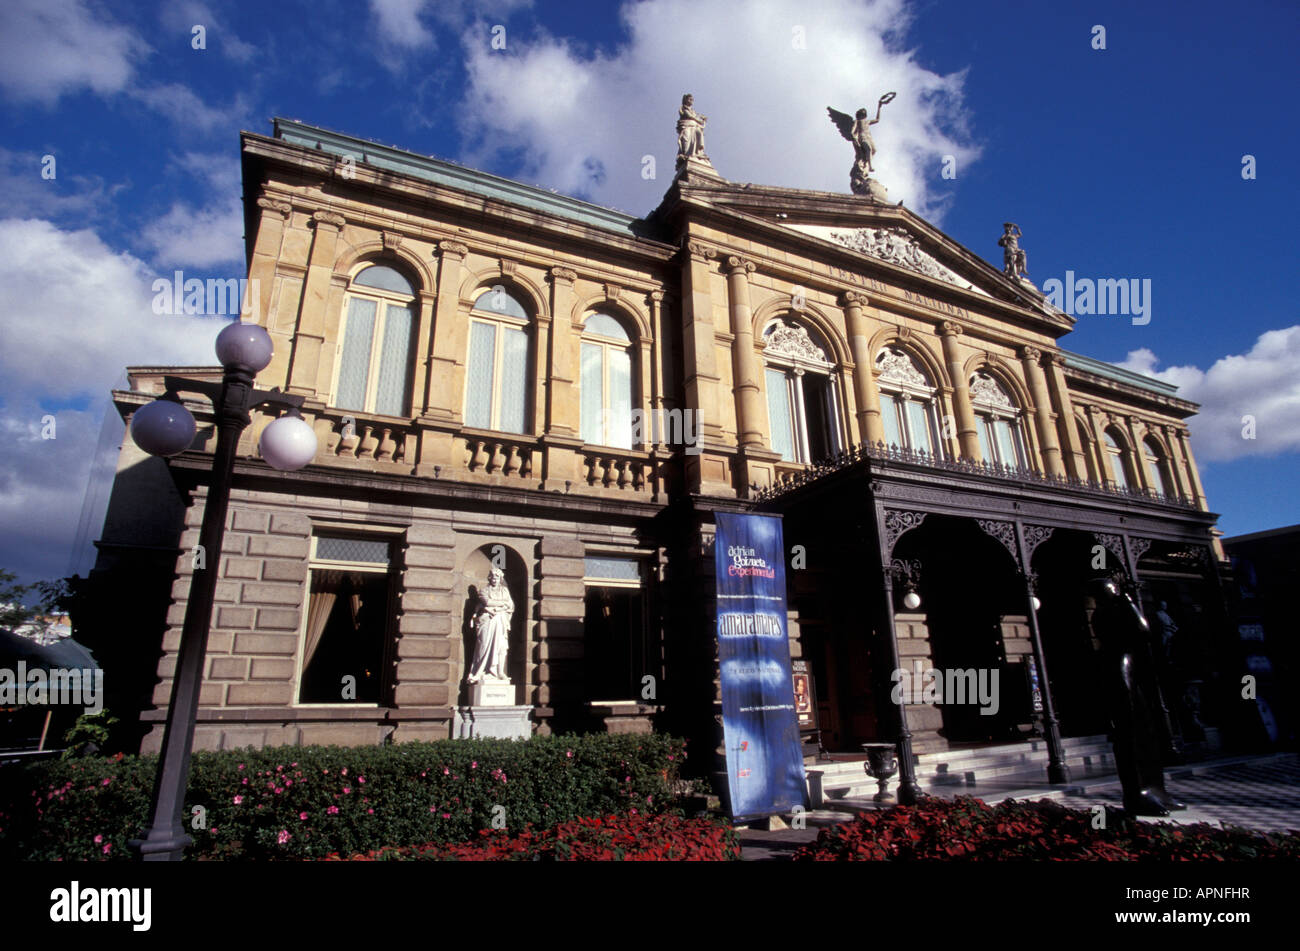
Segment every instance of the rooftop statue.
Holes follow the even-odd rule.
[[[866,108],[860,108],[853,117],[827,106],[829,116],[843,137],[855,146],[855,161],[850,177],[851,190],[854,194],[884,197],[871,188],[872,181],[869,176],[874,170],[873,160],[876,150],[869,127],[879,122],[882,108],[896,97],[896,92],[888,92],[879,99],[875,119],[869,119]],[[882,194],[884,190],[877,184],[877,188]]]
[[[704,127],[708,118],[696,112],[693,106],[693,96],[687,93],[682,99],[677,125],[678,141],[678,149],[677,164],[679,168],[691,158],[709,161],[705,152],[704,135]]]
[[[1004,272],[1008,277],[1018,281],[1028,277],[1026,252],[1019,247],[1018,241],[1022,234],[1016,223],[1006,222],[1004,226],[1004,233],[998,240],[998,245],[1004,249]]]

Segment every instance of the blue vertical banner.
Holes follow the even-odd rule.
[[[787,624],[786,591],[782,521],[773,516],[717,513],[716,517],[715,560],[717,596],[717,635],[730,810],[734,819],[739,820],[792,811],[795,806],[806,806],[806,782],[793,691]]]

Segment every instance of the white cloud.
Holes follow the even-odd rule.
[[[1248,353],[1224,356],[1206,370],[1190,365],[1157,369],[1158,357],[1147,348],[1130,352],[1125,361],[1117,365],[1179,386],[1179,396],[1202,404],[1200,413],[1189,421],[1193,437],[1193,449],[1199,461],[1224,461],[1251,456],[1266,456],[1300,451],[1300,325],[1262,333]],[[1244,438],[1247,415],[1254,418],[1254,438]]]
[[[204,27],[204,40],[207,49],[217,46],[225,56],[236,62],[245,63],[251,61],[258,51],[255,45],[241,40],[225,22],[219,19],[209,6],[197,0],[174,1],[162,10],[162,22],[166,28],[175,31],[182,31],[191,37],[191,49],[194,26]]]
[[[728,0],[646,0],[621,10],[630,35],[626,44],[612,51],[579,52],[560,38],[514,37],[505,51],[493,50],[481,24],[463,34],[469,81],[463,112],[467,164],[478,165],[522,151],[525,166],[520,175],[556,189],[643,215],[658,203],[674,174],[677,110],[683,93],[693,93],[698,110],[709,116],[705,145],[716,169],[727,180],[846,192],[854,152],[826,116],[827,105],[848,113],[869,106],[888,90],[899,94],[872,133],[877,146],[876,174],[892,198],[936,220],[946,201],[937,189],[943,155],[954,155],[961,170],[977,157],[961,112],[964,74],[939,75],[923,68],[900,42],[910,16],[907,0],[801,2],[797,0],[753,0],[741,12]],[[644,155],[655,156],[657,180],[642,179]]]
[[[140,233],[140,244],[150,251],[152,260],[160,266],[205,268],[238,263],[241,277],[244,258],[243,233],[244,221],[239,178],[239,166],[236,158],[192,152],[183,155],[172,163],[177,171],[201,182],[212,199],[209,205],[197,207],[187,202],[175,202],[164,215],[145,226]]]
[[[136,364],[214,365],[213,342],[225,321],[179,316],[157,316],[151,311],[153,272],[139,259],[107,247],[91,230],[65,231],[44,220],[0,219],[0,436],[7,448],[0,463],[0,565],[29,577],[53,577],[65,572],[111,388],[120,380],[125,366]],[[41,438],[46,415],[54,416],[55,439]],[[90,530],[98,538],[99,525]]]
[[[400,57],[417,51],[428,53],[438,49],[437,36],[425,23],[431,20],[454,34],[480,15],[481,4],[475,0],[369,0],[376,32],[384,48],[379,57],[381,63],[393,72],[402,67]],[[532,6],[532,0],[496,0],[491,7],[492,17],[502,18],[519,9]],[[391,54],[395,54],[400,58],[396,62]]]
[[[35,101],[51,107],[61,96],[87,89],[104,96],[122,91],[130,83],[136,62],[148,52],[147,44],[132,30],[102,18],[81,0],[6,0],[0,4],[0,87],[10,98],[20,101]]]
[[[180,127],[203,133],[230,129],[235,132],[249,117],[249,106],[243,94],[238,92],[233,102],[225,107],[211,105],[187,86],[179,83],[168,83],[128,90],[131,97],[158,112]]]
[[[370,4],[376,23],[376,28],[382,40],[396,47],[410,49],[436,45],[434,35],[421,23],[420,14],[427,5],[426,0],[371,0]]]

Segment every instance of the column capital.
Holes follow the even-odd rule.
[[[664,290],[660,289],[649,291],[648,296],[649,299],[656,304],[662,303],[666,293]]]
[[[549,271],[549,276],[553,284],[567,284],[571,285],[577,280],[577,272],[571,269],[562,267],[552,267]]]
[[[756,270],[756,266],[753,262],[738,256],[733,255],[727,257],[726,262],[729,275],[742,275],[746,276]]]
[[[447,240],[437,242],[437,251],[441,256],[454,258],[462,260],[468,255],[469,249],[467,245],[459,242]]]
[[[1042,356],[1042,352],[1039,348],[1029,345],[1019,347],[1018,353],[1019,357],[1023,360],[1037,364],[1040,360]]]
[[[318,227],[322,225],[335,228],[337,230],[341,229],[346,222],[345,218],[340,214],[326,211],[317,211],[313,213],[311,220],[314,226]]]
[[[846,290],[841,295],[842,306],[848,307],[859,306],[864,306],[869,303],[869,299],[867,295],[861,292],[853,290]]]
[[[278,213],[282,219],[287,219],[292,210],[292,206],[290,202],[271,198],[266,196],[262,196],[257,199],[257,205],[266,211]]]
[[[940,335],[945,337],[954,336],[958,336],[964,333],[964,329],[959,323],[949,320],[943,320],[937,325],[937,329]]]
[[[712,247],[699,241],[687,238],[684,238],[682,244],[683,251],[689,256],[691,260],[698,262],[705,262],[717,256],[717,251]]]

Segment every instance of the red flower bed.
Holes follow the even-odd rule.
[[[1300,858],[1300,834],[1267,835],[1234,828],[1222,829],[1204,823],[1184,825],[1142,822],[1108,809],[1103,824],[1092,810],[1071,810],[1051,800],[1003,802],[993,806],[968,796],[953,800],[925,799],[922,804],[861,813],[854,820],[822,830],[816,840],[798,849],[795,861],[971,861],[1010,860],[1092,861],[1231,861]]]
[[[514,835],[503,831],[481,830],[476,838],[463,843],[384,848],[350,856],[349,861],[417,860],[434,861],[719,861],[740,859],[740,847],[734,831],[728,824],[712,819],[686,819],[671,815],[618,815],[599,818],[582,818],[542,830],[527,829]],[[346,860],[332,852],[325,861]]]

